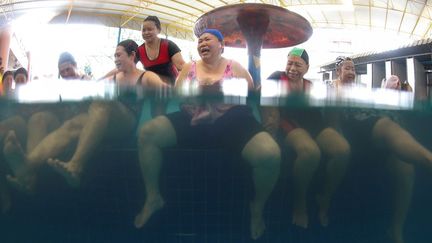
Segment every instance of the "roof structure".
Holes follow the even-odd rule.
[[[150,15],[157,15],[162,23],[162,35],[191,41],[195,39],[193,28],[199,17],[213,9],[233,4],[246,3],[260,3],[280,6],[301,15],[310,22],[314,32],[312,37],[313,41],[308,41],[303,47],[308,49],[309,53],[314,54],[311,64],[318,69],[322,64],[334,59],[336,55],[351,55],[373,49],[383,50],[410,40],[415,41],[432,37],[432,0],[0,0],[0,29],[17,19],[24,18],[28,21],[41,23],[60,24],[98,24],[118,28],[115,34],[105,35],[111,39],[118,39],[121,33],[130,33],[124,29],[140,30],[143,19]],[[14,32],[11,48],[21,65],[26,66],[28,61],[28,53],[27,42]],[[373,32],[374,36],[364,40],[363,36]],[[107,60],[106,54],[93,54],[103,56]],[[355,31],[361,34],[349,35]],[[378,44],[377,38],[383,42]],[[388,38],[389,46],[385,45]],[[274,62],[267,64],[275,66]],[[322,37],[323,32],[328,33]],[[95,60],[86,60],[90,62]]]
[[[431,37],[426,39],[418,40],[406,45],[400,47],[394,50],[381,51],[367,52],[354,55],[349,57],[357,64],[355,65],[360,65],[369,63],[385,61],[410,57],[417,57],[427,65],[431,65],[432,49],[432,41]],[[335,61],[333,61],[328,63],[324,64],[320,67],[321,71],[330,71],[335,69]]]
[[[139,29],[143,18],[149,15],[157,15],[161,20],[164,27],[163,32],[174,37],[185,39],[193,39],[192,31],[195,21],[203,14],[216,8],[230,4],[250,2],[271,4],[283,7],[298,13],[307,19],[314,29],[319,28],[353,28],[373,30],[393,31],[417,39],[427,38],[431,36],[432,30],[432,0],[257,0],[253,1],[237,0],[0,0],[0,26],[6,24],[13,19],[29,12],[44,11],[54,12],[51,23],[99,23],[113,27],[122,27],[134,29]]]

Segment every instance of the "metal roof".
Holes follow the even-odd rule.
[[[365,64],[374,62],[405,58],[412,57],[429,56],[428,60],[430,60],[432,53],[432,38],[426,38],[428,39],[416,40],[411,43],[397,48],[393,50],[381,51],[367,52],[354,55],[350,56],[350,57],[354,62],[357,65]],[[335,61],[334,61],[321,65],[321,71],[329,71],[335,69]]]
[[[37,11],[51,11],[55,14],[52,23],[70,23],[81,22],[100,23],[114,27],[123,27],[135,29],[139,29],[143,18],[149,15],[157,15],[161,20],[164,27],[163,32],[172,36],[185,39],[193,39],[192,27],[199,16],[215,8],[231,4],[250,2],[265,3],[280,6],[298,13],[310,21],[313,28],[359,28],[357,29],[392,31],[409,36],[414,39],[430,38],[432,31],[432,0],[262,0],[258,1],[232,0],[1,0],[0,5],[0,25],[4,25],[20,15]]]

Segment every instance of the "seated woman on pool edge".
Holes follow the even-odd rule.
[[[57,129],[52,132],[46,137],[28,154],[19,149],[19,145],[13,137],[9,137],[8,142],[9,146],[5,146],[5,155],[11,167],[15,166],[18,170],[14,171],[14,177],[9,176],[9,181],[18,187],[27,188],[26,177],[33,176],[38,168],[46,162],[59,172],[71,186],[79,186],[82,174],[90,157],[103,140],[114,141],[126,138],[132,135],[135,130],[138,123],[140,109],[140,104],[134,100],[129,102],[120,96],[119,100],[111,101],[96,100],[92,102],[87,112],[81,113],[66,121]],[[137,50],[138,45],[132,40],[126,40],[119,43],[115,52],[115,62],[120,72],[115,75],[112,79],[121,86],[134,86],[150,88],[158,88],[166,85],[157,75],[151,72],[140,70],[136,68],[137,56]],[[68,162],[63,162],[55,158],[65,151],[70,145],[76,145],[74,153]],[[24,175],[20,172],[27,171]],[[28,171],[29,167],[34,169]]]
[[[309,223],[309,218],[307,206],[307,197],[310,183],[319,167],[321,157],[321,153],[327,159],[324,168],[324,177],[322,182],[322,186],[316,196],[316,201],[318,205],[318,214],[321,226],[326,226],[329,224],[328,213],[333,196],[345,175],[349,160],[350,154],[350,146],[344,137],[331,127],[325,122],[320,110],[314,109],[301,109],[290,107],[262,107],[263,124],[267,130],[275,136],[277,134],[283,137],[283,145],[293,149],[296,155],[293,165],[294,197],[293,218],[292,223],[303,228],[307,228]],[[300,93],[301,94],[310,92],[313,83],[303,77],[309,70],[309,56],[305,49],[295,47],[291,50],[288,55],[285,71],[277,71],[271,74],[268,79],[273,80],[279,83],[281,87],[287,87],[283,91],[292,94]]]
[[[140,115],[142,103],[128,96],[136,94],[137,90],[127,88],[130,87],[144,87],[150,89],[155,89],[168,86],[154,73],[150,71],[144,71],[135,67],[139,59],[138,46],[133,40],[124,40],[118,44],[114,55],[116,67],[119,72],[109,78],[119,85],[120,89],[120,95],[117,102],[98,102],[90,107],[88,121],[83,127],[78,139],[77,149],[69,162],[65,163],[58,160],[49,159],[47,163],[56,169],[68,180],[71,185],[79,184],[82,171],[85,167],[90,155],[96,148],[104,138],[114,141],[125,138],[130,135],[135,131]],[[121,88],[126,86],[126,89]]]
[[[410,204],[414,181],[414,168],[409,165],[419,166],[432,171],[432,153],[413,138],[410,133],[405,130],[398,124],[388,117],[375,110],[368,110],[364,111],[357,109],[352,110],[347,109],[339,120],[339,126],[344,134],[353,145],[353,151],[364,146],[372,146],[376,149],[384,149],[388,154],[387,158],[389,170],[393,178],[395,190],[392,220],[389,232],[390,236],[395,243],[403,243],[403,227]],[[338,78],[333,85],[338,89],[347,86],[353,86],[355,78],[355,66],[353,60],[347,57],[338,57],[336,61],[336,71]],[[362,140],[365,144],[355,147],[356,143],[361,143]]]
[[[158,117],[143,125],[140,131],[138,148],[140,163],[145,184],[146,198],[140,213],[135,217],[135,226],[139,228],[145,225],[152,215],[158,210],[162,209],[165,203],[159,190],[159,178],[162,160],[162,149],[177,145],[191,147],[203,147],[213,145],[227,148],[238,152],[252,166],[254,184],[256,193],[250,205],[251,220],[250,224],[251,236],[255,240],[263,234],[265,227],[263,216],[263,209],[279,175],[280,153],[279,147],[272,138],[255,119],[250,108],[246,106],[217,104],[210,103],[206,106],[214,108],[209,111],[193,105],[184,106],[181,111]],[[176,87],[180,88],[186,82],[195,83],[202,88],[210,86],[220,85],[224,82],[242,82],[247,79],[249,89],[253,88],[253,83],[250,74],[236,61],[225,59],[222,55],[224,46],[222,34],[218,30],[208,29],[200,34],[197,47],[201,60],[189,63],[184,66],[176,82]],[[203,132],[207,133],[211,137],[203,138]]]

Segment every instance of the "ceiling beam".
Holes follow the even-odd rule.
[[[357,14],[355,10],[354,12],[353,15],[354,13],[354,18],[355,26],[357,26],[358,25]],[[355,8],[355,6],[352,7]]]
[[[57,3],[61,1],[66,2],[68,1],[66,0],[29,0],[19,1],[19,2],[15,0],[16,1],[8,1],[9,3],[2,4],[2,7],[9,5],[19,5],[27,3],[36,3],[41,4],[41,2],[52,2]],[[136,5],[131,4],[123,3],[117,1],[99,0],[86,1],[80,0],[75,0],[75,2],[99,3],[104,4],[110,4],[122,6],[128,6],[132,7]],[[191,8],[200,12],[202,13],[206,12],[204,10],[197,7],[195,7],[182,1],[174,0],[169,0],[172,2]],[[353,3],[353,6],[365,7],[369,7],[371,5],[369,4]],[[160,6],[169,7],[169,6],[162,4],[156,2],[155,0],[154,4]],[[373,8],[384,9],[388,9],[387,7],[375,6],[373,6]],[[290,0],[291,4],[288,5],[293,6],[304,5],[302,4],[295,4]],[[403,10],[393,9],[390,10],[398,12],[403,12]],[[415,0],[410,0],[413,2],[421,2],[423,1]],[[237,2],[243,3],[246,1],[244,0],[240,0]],[[199,2],[203,3],[205,1],[199,0]],[[431,4],[427,3],[427,6],[432,6]],[[219,0],[218,1],[224,2],[225,4],[225,1]],[[315,1],[318,5],[319,3]],[[209,4],[204,3],[204,4],[209,5]],[[178,9],[175,11],[179,11]]]
[[[323,24],[334,25],[339,25],[342,27],[345,27],[350,28],[351,26],[364,27],[371,27],[372,30],[376,29],[377,30],[384,28],[381,26],[373,26],[375,25],[370,26],[369,24],[364,24],[346,23],[345,22],[343,26],[342,25],[340,22],[335,22],[337,21],[331,22],[331,21],[327,23],[328,22],[320,21],[315,21],[317,22],[313,22],[310,24],[317,25]],[[410,32],[403,31],[399,31],[399,33],[404,34],[408,36],[410,35]],[[412,35],[416,37],[422,38],[422,36],[414,34]],[[397,32],[397,30],[395,29],[387,29],[391,31]],[[332,27],[320,27],[324,29],[329,28],[334,28]],[[431,29],[432,27],[432,22],[431,24]]]
[[[74,3],[74,0],[70,0],[70,6],[69,4],[68,14],[66,19],[65,24],[67,24],[69,20],[73,7]]]
[[[212,5],[211,5],[204,1],[200,0],[195,0],[198,2],[208,6],[213,9],[216,7]]]
[[[424,3],[423,4],[423,5],[421,9],[420,14],[419,14],[414,27],[413,28],[411,32],[410,37],[412,36],[421,18],[426,6],[426,2]]]
[[[226,5],[228,4],[228,2],[221,0],[217,0],[220,2]]]
[[[140,4],[131,4],[131,1],[106,0],[25,0],[21,1],[13,0],[0,0],[3,3],[0,8],[4,15],[9,14],[25,12],[40,9],[50,9],[57,10],[60,8],[67,12],[67,4],[69,4],[69,13],[65,23],[68,23],[73,11],[87,11],[91,12],[104,11],[116,14],[123,15],[123,20],[119,21],[119,26],[126,26],[128,22],[136,18],[142,18],[150,14],[160,16],[161,21],[167,23],[173,23],[174,26],[184,26],[181,28],[192,28],[196,19],[203,14],[217,5],[233,3],[241,3],[246,1],[242,0],[235,1],[221,0],[208,1],[204,0],[189,1],[175,0],[158,1],[156,0],[140,0]],[[354,7],[367,7],[369,11],[369,29],[374,28],[371,14],[373,9],[384,9],[386,13],[384,29],[388,29],[390,17],[392,17],[392,12],[399,12],[403,14],[399,24],[397,32],[401,32],[401,26],[407,13],[412,13],[417,15],[417,20],[413,30],[409,30],[411,36],[425,35],[429,32],[418,34],[414,34],[421,21],[425,20],[432,21],[432,16],[428,15],[432,4],[423,0],[408,0],[405,4],[405,9],[395,9],[392,5],[392,0],[388,0],[386,5],[378,6],[374,6],[374,0],[370,0],[362,4],[358,3],[353,3]],[[327,18],[329,13],[319,9],[323,21],[316,21],[316,15],[308,11],[305,11],[306,17],[310,20],[311,24],[316,26],[318,22],[328,26],[336,24],[340,26],[350,25],[350,21],[346,22],[341,12],[338,13],[339,17],[338,22],[332,21]],[[300,6],[307,3],[306,1],[278,0],[259,0],[262,2],[270,3],[284,7],[295,6]],[[414,11],[407,5],[414,2],[423,4],[422,12],[418,15],[418,8]],[[358,26],[358,15],[355,10],[353,13],[355,25]],[[146,7],[143,3],[151,3],[153,7]],[[27,7],[26,3],[32,3],[32,8]],[[311,4],[319,4],[318,0],[314,0]],[[99,6],[104,6],[105,8]]]
[[[320,11],[320,12],[324,18],[327,25],[328,23],[329,25],[329,22],[324,12],[322,11]],[[319,4],[317,0],[314,1],[316,2],[314,3]]]
[[[85,12],[78,12],[76,10],[70,20],[70,23],[97,23],[106,26],[111,27],[118,28],[121,21],[121,16],[117,14],[109,14],[103,13],[97,14]],[[178,22],[176,22],[176,25],[172,24],[168,24],[161,22],[163,34],[179,38],[183,38],[183,36],[187,36],[187,40],[194,40],[192,28],[188,26],[182,25]],[[123,27],[126,29],[130,29],[140,31],[141,24],[144,18],[138,17],[126,23],[128,24]],[[64,20],[67,14],[68,13],[64,12],[63,13],[55,17],[50,23],[54,24],[59,23],[64,23]]]
[[[90,12],[89,10],[93,10],[93,14],[95,11],[104,12],[109,12],[120,13],[122,14],[127,13],[127,11],[119,9],[111,8],[90,7],[81,7],[76,5],[74,9],[78,10],[82,10]],[[166,13],[165,11],[162,11],[155,9],[148,8],[149,11],[161,14],[162,15],[166,15],[179,19],[184,19],[184,17],[173,14]],[[17,10],[10,10],[13,12],[26,12],[37,9],[46,9],[48,8],[42,6],[38,6],[38,7],[25,8],[21,8]],[[132,11],[134,12],[129,12],[133,14],[138,13],[139,16],[145,16],[142,12],[138,11]],[[170,22],[162,17],[159,17],[159,19],[164,20]],[[191,20],[189,21],[191,25],[195,22]],[[55,7],[52,8],[55,9]]]
[[[422,38],[426,38],[427,36],[427,35],[431,29],[432,27],[432,21],[429,25],[429,26],[426,32],[424,33]]]
[[[142,8],[144,9],[151,5],[154,2],[143,1],[145,0],[139,0],[139,5],[137,6],[132,7],[134,8],[130,8],[127,10],[129,13],[129,10],[136,12],[133,14],[129,14],[127,13],[122,16],[121,15],[121,19],[126,18],[126,20],[121,23],[120,26],[121,27],[125,26],[127,23],[138,15],[140,9]]]
[[[282,1],[284,0],[277,0],[279,1],[279,5],[285,8],[286,6],[286,4]]]
[[[372,6],[371,8],[372,2],[372,0],[369,0],[369,27],[371,31],[372,22],[371,17],[371,10]]]
[[[38,7],[38,8],[42,8],[40,6],[44,4],[41,2],[52,2],[57,4],[62,1],[65,2],[69,1],[67,0],[25,0],[23,1],[11,1],[8,3],[2,4],[2,7],[10,5],[23,5],[27,3],[35,3],[37,2],[39,6]],[[91,4],[95,3],[102,4],[108,4],[121,6],[126,7],[136,7],[136,5],[117,1],[101,0],[84,1],[82,0],[74,0],[77,2],[91,3]],[[173,0],[169,0],[172,2],[191,8],[200,12],[205,12],[201,9],[185,3],[181,1]],[[161,4],[154,1],[153,4],[170,9],[171,9],[189,14],[191,14],[192,13],[186,11],[174,8],[167,5]],[[147,1],[148,3],[148,0],[144,0],[142,1]]]
[[[359,7],[367,7],[371,6],[368,4],[364,4],[357,3],[353,4],[354,7],[358,6]],[[389,9],[395,12],[399,12],[402,13],[405,11],[403,10],[395,9],[395,8],[390,6]],[[377,9],[382,9],[386,10],[387,9],[387,5],[386,7],[378,6],[372,6],[372,8]],[[405,10],[406,12],[406,9]]]
[[[308,12],[310,11],[306,11],[306,14],[309,16],[307,17],[313,21],[314,19],[310,13]],[[285,8],[288,8],[291,7],[285,4],[284,5]],[[326,19],[326,18],[322,12],[321,13],[325,19]],[[301,3],[301,0],[298,1]],[[316,2],[317,0],[314,1]],[[291,3],[292,5],[292,2]]]
[[[387,21],[388,17],[389,7],[390,0],[387,0],[387,5],[385,18],[385,22],[384,29],[388,28],[387,27]]]
[[[428,19],[429,18],[431,18],[431,15],[430,11],[431,7],[427,5],[426,10]]]
[[[2,5],[0,7],[1,12],[3,15],[7,23],[14,19],[13,9],[13,5],[9,4],[15,0],[4,0]]]
[[[171,1],[185,6],[193,9],[196,10],[201,13],[203,13],[206,12],[201,9],[185,3],[181,1],[173,0],[171,0]]]
[[[405,6],[401,20],[399,25],[398,32],[400,32],[401,26],[406,13],[407,8],[409,0],[406,0]]]

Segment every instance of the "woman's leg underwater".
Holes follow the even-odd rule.
[[[268,198],[272,191],[279,176],[281,155],[279,147],[268,132],[260,132],[250,139],[243,149],[242,152],[242,157],[251,165],[255,190],[255,196],[250,204],[251,220],[251,236],[254,240],[258,238],[264,233],[265,225],[263,218],[263,211]]]
[[[296,156],[293,167],[294,191],[293,224],[305,228],[309,227],[308,226],[307,193],[309,188],[310,183],[318,168],[321,156],[321,153],[318,146],[306,130],[301,128],[297,128],[288,133],[285,139],[285,144],[289,147],[293,148],[296,153]]]
[[[145,185],[146,198],[143,206],[140,212],[136,215],[134,223],[135,227],[140,228],[144,226],[155,212],[163,208],[164,204],[164,201],[160,193],[159,183],[162,160],[162,149],[170,146],[174,146],[177,140],[176,135],[176,131],[168,118],[164,116],[159,116],[148,122],[141,127],[139,135],[138,147],[139,161]]]
[[[326,163],[323,188],[317,196],[317,200],[319,209],[319,219],[322,226],[327,226],[329,222],[328,215],[328,211],[331,204],[332,197],[342,181],[346,173],[350,158],[350,145],[344,137],[332,128],[326,128],[319,133],[316,139],[318,145],[322,153],[328,160]]]

